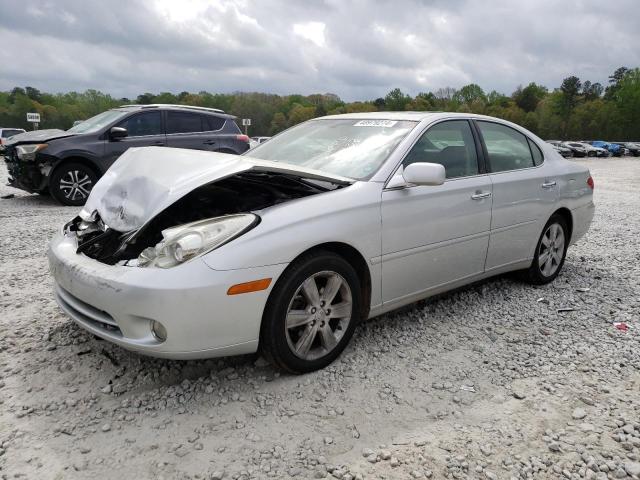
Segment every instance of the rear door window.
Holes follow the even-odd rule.
[[[495,123],[483,121],[476,121],[485,143],[489,158],[490,167],[492,172],[498,172],[514,170],[534,167],[534,162],[531,150],[526,136],[514,129],[507,126]]]
[[[169,111],[167,113],[167,134],[184,133],[188,133],[203,132],[203,116],[196,113]],[[205,130],[209,130],[208,125]]]
[[[157,111],[147,112],[138,113],[129,117],[116,126],[122,127],[127,129],[129,137],[161,135],[163,134],[161,116],[161,112]]]

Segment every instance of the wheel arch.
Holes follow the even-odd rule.
[[[89,158],[78,155],[71,155],[73,156],[66,157],[60,160],[53,165],[51,170],[48,175],[49,179],[55,171],[67,164],[75,162],[85,164],[96,174],[97,178],[100,178],[103,174],[103,173],[96,163]]]
[[[573,231],[573,218],[570,210],[565,207],[561,207],[554,211],[552,215],[558,215],[562,217],[566,222],[569,230],[568,234],[568,238],[567,245],[570,244]]]
[[[345,260],[353,267],[357,274],[361,284],[362,301],[361,308],[361,320],[368,318],[371,305],[372,282],[370,269],[363,255],[355,247],[343,242],[326,242],[314,246],[302,252],[293,259],[291,263],[295,262],[300,258],[304,256],[312,255],[316,252],[330,252],[340,256]]]

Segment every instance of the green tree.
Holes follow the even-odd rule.
[[[628,140],[637,140],[640,123],[640,68],[627,71],[619,83],[619,88],[616,95],[616,104],[619,112],[619,116],[622,138]]]
[[[406,107],[411,101],[411,97],[403,93],[399,88],[395,88],[388,93],[385,97],[385,108],[390,111],[404,111]]]
[[[289,127],[314,118],[315,112],[315,107],[311,106],[304,106],[300,104],[296,103],[291,109],[289,113],[288,120]]]
[[[274,135],[282,131],[287,128],[287,120],[285,116],[282,112],[276,112],[273,117],[270,127],[270,135]]]
[[[620,87],[622,81],[630,70],[626,67],[623,66],[616,69],[613,74],[609,76],[609,84],[605,91],[605,99],[610,100],[614,100],[617,93]]]
[[[601,97],[605,88],[598,82],[592,83],[588,80],[583,83],[582,88],[582,93],[585,101],[591,101]]]
[[[524,88],[519,87],[513,95],[513,99],[518,106],[526,112],[533,112],[537,107],[539,102],[546,96],[548,92],[547,88],[532,82]]]
[[[460,103],[469,105],[480,102],[485,104],[487,100],[485,94],[482,88],[478,85],[472,83],[464,86],[454,94],[453,98]]]

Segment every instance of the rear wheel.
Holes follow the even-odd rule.
[[[559,275],[564,263],[569,240],[569,232],[567,224],[564,218],[560,215],[554,214],[547,223],[544,228],[536,247],[536,252],[532,263],[529,269],[523,273],[526,281],[535,284],[545,284],[551,282]]]
[[[303,257],[292,264],[279,280],[269,298],[263,319],[261,335],[261,349],[265,356],[278,366],[293,373],[303,373],[322,368],[329,364],[344,350],[350,339],[361,312],[361,295],[359,279],[353,267],[341,257],[330,252],[324,252],[311,256]]]
[[[61,204],[71,206],[80,206],[85,204],[90,192],[97,180],[97,176],[93,170],[87,165],[77,162],[70,162],[62,165],[56,168],[50,178],[49,183],[49,191],[54,198]]]

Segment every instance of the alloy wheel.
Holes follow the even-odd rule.
[[[352,292],[346,280],[338,273],[331,271],[323,271],[314,274],[307,278],[297,289],[288,307],[285,325],[288,346],[293,354],[304,360],[314,360],[325,356],[335,349],[344,335],[351,321],[353,306]]]
[[[92,181],[87,173],[77,170],[70,170],[59,180],[59,188],[67,199],[74,201],[81,199],[86,199],[88,196],[92,187]]]
[[[540,244],[538,255],[538,265],[541,273],[546,277],[550,277],[557,271],[561,264],[564,255],[565,247],[565,237],[563,227],[558,223],[551,223],[543,235]]]

